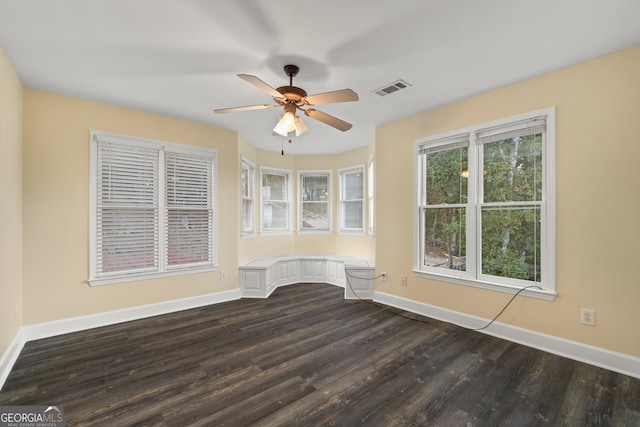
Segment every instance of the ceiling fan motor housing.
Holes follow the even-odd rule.
[[[307,96],[307,92],[301,88],[292,85],[293,78],[297,75],[299,71],[299,67],[295,65],[290,64],[284,66],[284,70],[285,74],[289,77],[290,81],[288,86],[282,86],[277,88],[276,90],[284,95],[287,100],[291,102],[298,102],[303,98]]]
[[[282,86],[275,89],[279,92],[282,93],[285,98],[289,101],[296,102],[307,96],[307,92],[301,88],[293,86]]]

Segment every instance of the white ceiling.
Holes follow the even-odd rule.
[[[258,148],[279,151],[283,138],[271,134],[280,112],[277,108],[228,114],[213,114],[213,109],[273,102],[267,94],[235,76],[239,73],[255,75],[275,88],[289,83],[281,67],[291,62],[301,68],[293,83],[312,94],[347,88],[358,92],[358,102],[322,105],[314,108],[352,123],[354,128],[344,133],[315,120],[301,116],[311,130],[284,147],[289,154],[333,154],[370,144],[376,126],[483,92],[628,47],[640,44],[640,0],[405,0],[399,1],[363,0],[0,0],[0,39],[24,86],[89,99],[236,130]],[[400,78],[411,84],[410,88],[382,97],[371,92]]]

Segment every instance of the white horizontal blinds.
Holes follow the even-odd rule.
[[[95,255],[98,276],[158,269],[158,201],[157,192],[159,150],[152,148],[130,144],[123,144],[101,141],[97,141],[97,189],[96,212],[96,238]]]
[[[450,150],[450,149],[466,147],[469,145],[469,133],[462,134],[446,137],[426,143],[427,142],[423,143],[418,146],[418,154],[429,154],[444,151]]]
[[[213,160],[212,156],[165,151],[165,205],[166,231],[165,235],[166,253],[166,261],[168,267],[187,264],[213,264],[213,208],[211,203],[213,187]]]
[[[506,124],[483,129],[476,132],[476,142],[479,144],[485,144],[517,137],[522,137],[535,134],[544,133],[546,126],[546,116],[539,116]]]

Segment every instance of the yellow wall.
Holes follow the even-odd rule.
[[[12,342],[22,325],[22,218],[22,184],[23,162],[22,140],[23,128],[23,87],[1,44],[0,47],[0,204],[0,355],[2,355]]]
[[[205,294],[237,288],[237,225],[238,163],[228,160],[237,158],[237,133],[185,121],[25,88],[24,95],[24,321],[25,325]],[[201,273],[95,287],[91,287],[85,282],[88,276],[89,158],[89,133],[90,129],[218,149],[218,223],[219,231],[217,255],[220,269],[228,272],[227,280],[221,283],[218,272]]]
[[[375,141],[377,176],[376,269],[388,271],[389,282],[378,284],[377,290],[457,311],[492,319],[511,295],[419,278],[411,274],[413,255],[413,141],[418,138],[556,105],[557,205],[557,299],[551,302],[530,298],[519,298],[500,320],[524,328],[640,357],[638,308],[640,289],[636,267],[640,234],[640,196],[638,170],[640,147],[637,125],[640,114],[640,46],[638,46],[429,111],[377,128]],[[595,309],[596,327],[580,325],[580,307]],[[408,275],[408,287],[399,286],[399,275]]]

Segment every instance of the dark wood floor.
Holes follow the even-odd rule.
[[[321,284],[305,284],[280,288],[267,300],[245,299],[31,342],[27,342],[0,395],[1,405],[64,405],[66,425],[157,426],[222,425],[301,426],[305,425],[370,426],[535,426],[640,425],[640,384],[639,380],[441,322],[411,315],[423,321],[417,322],[398,315],[399,311],[360,301],[344,301],[342,288]]]

